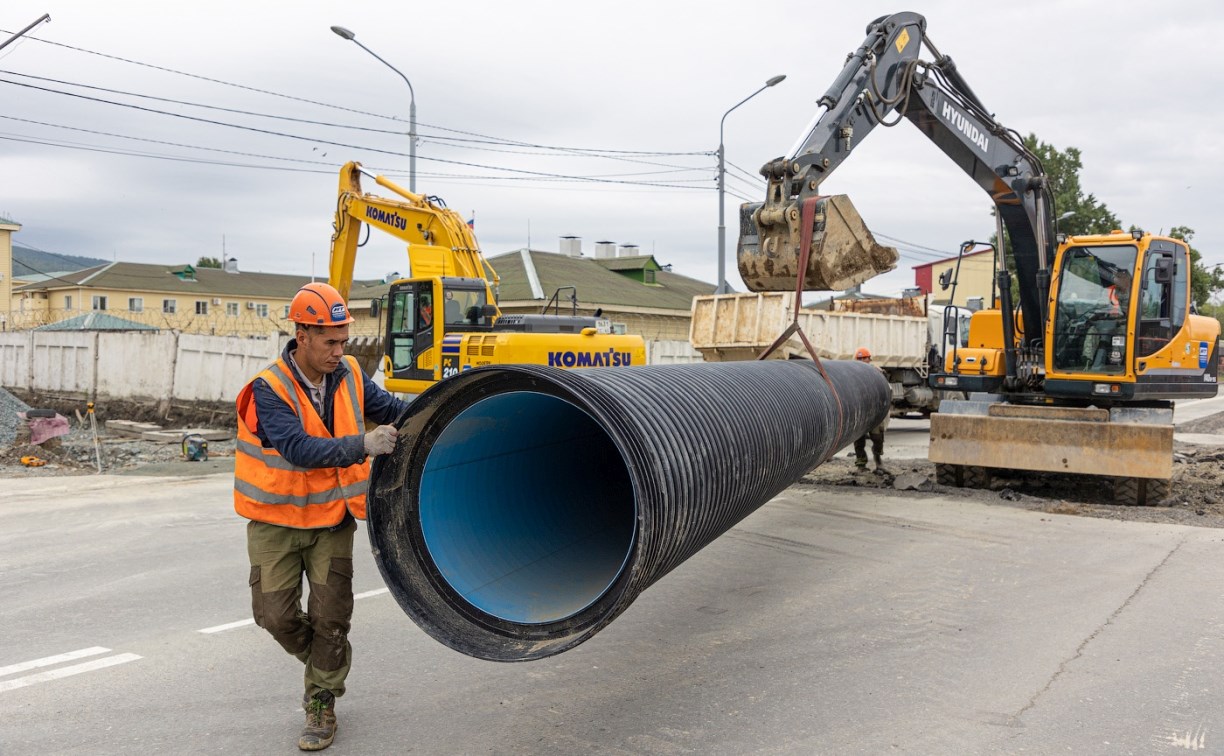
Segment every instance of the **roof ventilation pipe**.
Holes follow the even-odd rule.
[[[478,368],[438,383],[416,399],[400,425],[400,443],[393,454],[376,460],[369,487],[369,533],[375,559],[396,601],[421,628],[445,645],[472,656],[495,661],[522,661],[548,657],[583,643],[621,614],[642,591],[884,418],[890,408],[890,389],[879,369],[861,362],[824,362],[828,383],[810,360],[771,360],[570,371],[536,364]]]

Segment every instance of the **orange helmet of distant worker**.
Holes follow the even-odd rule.
[[[854,357],[856,360],[865,361],[871,361],[871,352],[865,347],[859,347],[856,351]]]
[[[354,322],[341,294],[333,287],[325,283],[312,282],[299,289],[290,303],[289,320],[301,325],[324,326],[339,326]]]

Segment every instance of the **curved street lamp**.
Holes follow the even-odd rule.
[[[409,131],[410,143],[410,170],[409,189],[412,193],[416,192],[415,183],[416,169],[415,171],[417,133],[416,132],[416,115],[415,94],[410,80],[400,71],[356,39],[355,33],[342,26],[330,26],[331,30],[340,37],[353,42],[370,54],[401,77],[409,87],[410,93],[410,127]]]
[[[45,13],[42,16],[0,44],[0,49],[15,41],[40,24],[44,22],[49,22],[51,19],[49,14]]]
[[[725,213],[724,204],[725,182],[725,153],[723,139],[725,120],[730,113],[767,88],[772,87],[784,80],[787,75],[777,75],[767,80],[764,85],[729,109],[724,113],[720,122],[720,129],[718,153],[718,192],[719,214],[718,237],[718,265],[719,281],[715,294],[724,294],[730,291],[726,281],[725,272]]]

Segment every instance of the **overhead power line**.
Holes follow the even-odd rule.
[[[0,78],[1,83],[59,94],[67,96],[191,121],[302,141],[401,157],[404,153],[331,140],[294,134],[210,119],[109,100]],[[527,175],[583,181],[631,184],[678,188],[688,187],[657,182],[642,182],[619,179],[605,179],[489,165],[431,157],[421,157],[425,160],[455,165]]]
[[[727,160],[725,165],[727,165],[744,176],[753,183],[760,186],[763,189],[766,185],[764,178],[758,173],[752,173]]]
[[[398,117],[350,108],[331,103],[290,95],[157,65],[26,35],[23,39],[42,43],[108,59],[243,90],[289,100],[381,119],[402,122]],[[598,153],[645,156],[711,156],[716,153],[710,151],[649,151],[553,146],[517,140],[503,139],[468,131],[421,123],[420,125],[509,145],[583,153]],[[42,77],[6,71],[1,72],[38,79]],[[92,88],[87,85],[64,82],[56,82],[74,86]],[[199,107],[209,107],[202,104],[194,104]],[[102,90],[117,93],[119,90]],[[131,93],[127,93],[133,96],[144,96]]]

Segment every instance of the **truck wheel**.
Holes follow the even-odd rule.
[[[936,463],[935,467],[936,479],[936,483],[940,485],[952,487],[961,487],[960,473],[961,466],[943,463]]]
[[[1143,491],[1141,491],[1141,479],[1137,478],[1120,477],[1115,479],[1114,492],[1115,503],[1126,506],[1136,506],[1143,503]]]
[[[1143,495],[1143,504],[1146,506],[1156,506],[1169,497],[1170,493],[1170,485],[1171,481],[1160,479],[1142,479]]]
[[[980,489],[984,489],[989,488],[991,480],[991,468],[975,466],[965,466],[963,470],[962,478],[964,487]]]

